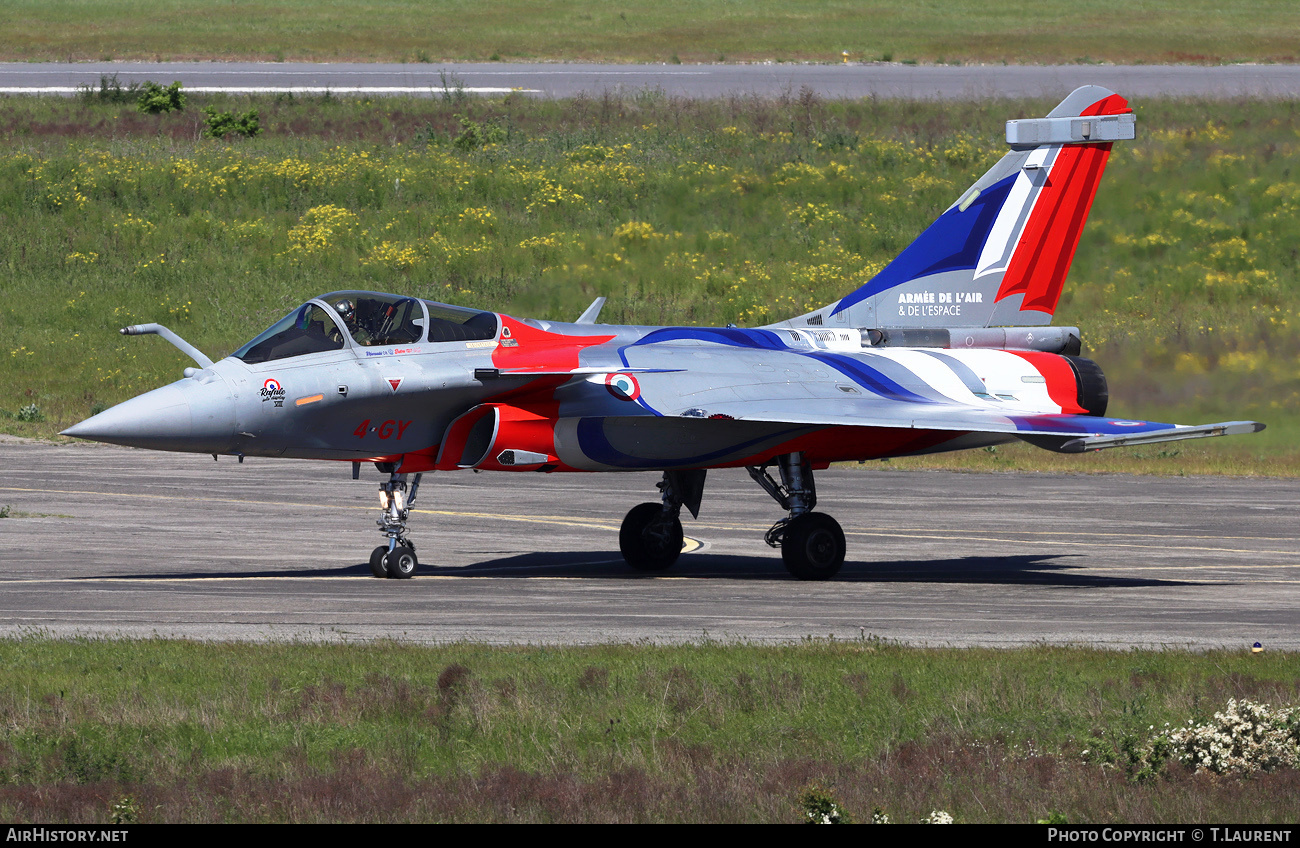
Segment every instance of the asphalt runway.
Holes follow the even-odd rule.
[[[150,80],[166,84],[180,80],[188,91],[335,93],[342,94],[440,96],[459,88],[468,93],[499,94],[515,90],[542,97],[601,96],[605,91],[631,93],[647,91],[688,98],[799,96],[804,87],[825,98],[948,99],[1003,97],[1060,97],[1083,84],[1101,84],[1128,97],[1187,96],[1218,98],[1300,98],[1300,65],[1159,66],[1075,65],[1050,66],[854,64],[646,65],[482,63],[384,64],[227,63],[152,63],[94,62],[90,63],[0,63],[0,93],[75,93],[79,86],[98,86],[101,76],[116,74],[123,85]]]
[[[849,468],[818,473],[819,509],[837,516],[848,536],[849,558],[838,579],[817,584],[793,580],[761,538],[780,510],[741,470],[710,471],[701,518],[683,521],[695,549],[661,577],[635,574],[619,558],[616,533],[623,513],[654,495],[655,474],[568,475],[451,473],[426,475],[411,524],[422,570],[409,581],[375,579],[365,561],[380,538],[376,529],[378,473],[369,467],[353,482],[348,464],[198,456],[91,445],[0,441],[0,505],[10,512],[0,523],[0,633],[255,640],[286,639],[515,643],[674,642],[706,639],[765,641],[876,636],[910,644],[1012,646],[1038,643],[1152,646],[1300,649],[1300,543],[1295,536],[1300,480],[911,472]]]

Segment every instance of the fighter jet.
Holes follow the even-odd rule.
[[[682,507],[698,518],[708,469],[744,468],[786,513],[765,535],[797,579],[834,577],[846,557],[845,536],[834,518],[817,510],[815,472],[835,463],[986,447],[1020,440],[1062,453],[1259,431],[1264,425],[1247,421],[1185,426],[1109,417],[1107,380],[1098,365],[1082,356],[1079,330],[1049,325],[1113,142],[1135,138],[1135,117],[1124,99],[1101,87],[1078,88],[1044,118],[1007,122],[1008,152],[873,279],[834,303],[764,328],[600,325],[601,297],[574,323],[519,318],[396,294],[341,290],[310,299],[218,363],[158,324],[124,327],[124,335],[160,334],[196,361],[182,379],[120,404],[64,431],[64,435],[148,449],[351,462],[353,479],[368,462],[381,471],[379,529],[385,541],[369,557],[374,575],[408,579],[419,565],[407,521],[424,473],[472,470],[511,472],[653,471],[660,475],[658,499],[632,507],[620,526],[619,547],[631,568],[652,573],[672,566],[683,548]]]

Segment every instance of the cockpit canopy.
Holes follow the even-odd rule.
[[[294,310],[234,353],[234,357],[251,364],[352,347],[371,347],[480,340],[496,338],[498,320],[494,313],[463,308],[416,298],[362,291],[340,291],[315,298]]]

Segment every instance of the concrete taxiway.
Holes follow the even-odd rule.
[[[729,639],[765,641],[872,635],[914,644],[1007,646],[1037,643],[1166,646],[1300,648],[1300,541],[1294,533],[1300,505],[1300,480],[1146,477],[1111,475],[966,474],[837,468],[817,475],[821,510],[836,515],[848,535],[849,559],[837,580],[814,584],[791,579],[761,537],[780,511],[742,470],[710,471],[701,518],[684,522],[696,548],[662,576],[630,572],[617,553],[617,527],[627,509],[654,496],[655,475],[426,474],[412,522],[422,569],[412,581],[373,579],[365,560],[380,538],[375,528],[377,472],[369,468],[354,482],[347,464],[192,456],[91,445],[9,443],[0,444],[0,509],[0,633],[244,639],[475,641],[498,643]]]
[[[81,63],[0,63],[0,93],[74,94],[82,87],[98,88],[101,77],[116,75],[122,85],[150,80],[166,84],[178,80],[191,92],[350,94],[370,96],[449,96],[462,93],[491,95],[517,91],[540,97],[602,96],[605,92],[629,93],[646,92],[689,98],[800,96],[804,88],[826,98],[937,99],[983,99],[993,97],[1060,97],[1082,84],[1104,85],[1129,97],[1180,97],[1293,99],[1300,96],[1300,65],[1136,66],[1079,64],[1052,66],[1014,65],[796,64],[792,63],[703,65],[544,63],[434,63],[430,64],[189,62],[185,63],[93,62]]]

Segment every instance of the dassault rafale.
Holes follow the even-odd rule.
[[[1098,365],[1082,356],[1078,329],[1049,326],[1113,142],[1135,138],[1135,117],[1122,96],[1090,85],[1074,91],[1044,118],[1007,122],[1008,152],[874,278],[842,299],[809,313],[760,328],[608,325],[597,323],[602,297],[573,323],[524,319],[394,294],[341,290],[310,299],[218,363],[157,323],[126,327],[124,335],[159,334],[197,362],[181,380],[122,403],[66,430],[63,435],[149,449],[229,455],[351,461],[354,480],[365,462],[381,471],[379,528],[385,540],[369,558],[375,576],[409,578],[419,565],[407,522],[423,474],[471,469],[508,472],[652,471],[661,475],[658,499],[632,507],[621,524],[619,547],[631,568],[653,572],[671,567],[683,549],[682,506],[698,517],[708,469],[744,468],[786,513],[765,535],[793,576],[803,579],[830,579],[844,563],[846,538],[835,518],[817,511],[816,472],[833,463],[972,449],[1020,440],[1063,453],[1259,431],[1264,425],[1246,421],[1187,426],[1108,417],[1108,384]]]

